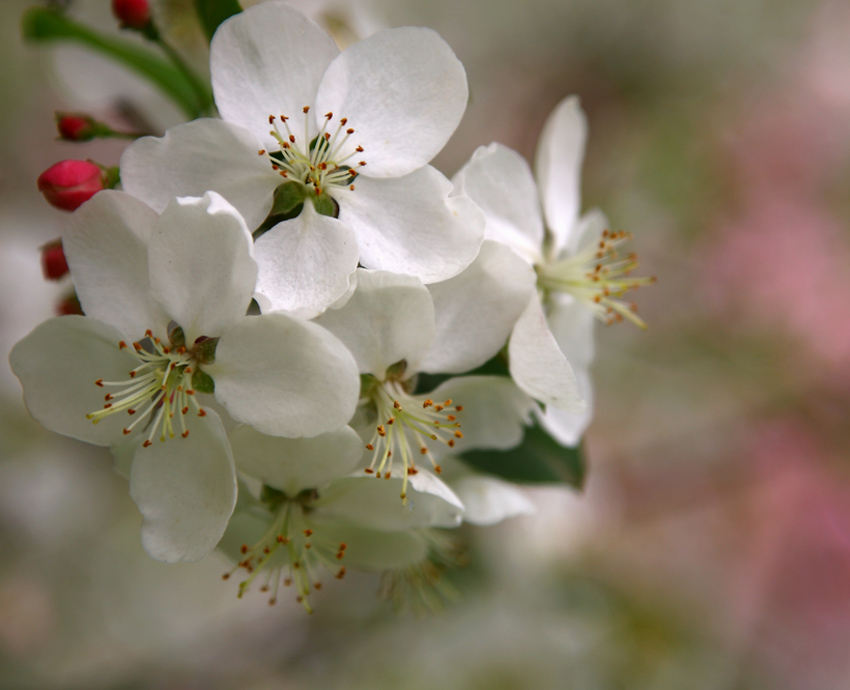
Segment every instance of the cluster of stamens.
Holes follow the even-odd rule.
[[[307,187],[312,187],[316,195],[320,195],[330,186],[355,188],[353,183],[359,169],[367,164],[363,159],[349,165],[348,161],[363,153],[363,147],[358,145],[345,156],[346,144],[355,130],[349,127],[347,118],[340,118],[335,131],[329,132],[334,113],[330,112],[323,116],[320,132],[311,139],[310,132],[309,106],[304,106],[304,122],[303,142],[290,128],[288,116],[282,114],[278,117],[269,114],[269,124],[274,127],[269,133],[278,143],[281,149],[270,153],[264,149],[258,150],[259,155],[268,157],[272,168],[284,178],[300,182]]]
[[[241,568],[248,575],[239,585],[238,595],[240,599],[259,576],[261,583],[259,591],[269,594],[269,605],[276,605],[281,582],[285,587],[294,586],[297,601],[302,604],[308,613],[313,613],[308,599],[311,592],[322,589],[322,583],[316,578],[321,569],[328,571],[337,579],[343,579],[347,569],[339,563],[344,559],[347,546],[344,542],[332,542],[321,537],[305,519],[305,513],[308,509],[301,500],[284,498],[280,503],[273,521],[261,538],[253,546],[241,545],[241,559],[230,572],[221,577],[226,580]]]
[[[197,401],[192,387],[193,361],[185,346],[171,348],[165,345],[148,330],[143,342],[135,342],[129,347],[125,341],[119,341],[119,349],[130,351],[141,364],[129,372],[129,378],[122,381],[105,381],[99,378],[95,383],[97,387],[116,390],[105,394],[103,409],[87,414],[86,417],[96,424],[102,419],[114,414],[124,412],[134,420],[122,430],[125,436],[137,428],[150,428],[147,438],[143,443],[143,447],[149,447],[158,433],[162,442],[168,437],[174,438],[176,434],[174,418],[176,413],[178,417],[180,435],[185,439],[189,434],[185,419],[191,405],[199,417],[206,414]]]
[[[409,395],[400,381],[389,380],[375,387],[370,399],[377,411],[378,424],[366,449],[375,453],[369,466],[364,472],[389,480],[394,459],[400,456],[404,469],[401,499],[406,499],[408,477],[417,473],[415,457],[426,457],[431,463],[435,472],[440,473],[441,469],[430,452],[427,441],[439,442],[453,448],[457,439],[464,438],[455,413],[463,410],[462,406],[453,404],[451,398],[440,403],[424,396]]]
[[[633,238],[631,234],[623,231],[613,232],[605,230],[599,242],[568,258],[553,263],[538,266],[538,283],[544,290],[566,292],[590,306],[598,318],[609,325],[627,319],[641,328],[646,328],[646,324],[637,314],[637,304],[620,299],[629,292],[655,282],[655,277],[629,277],[632,271],[638,267],[637,255],[633,253],[621,256],[616,248]]]

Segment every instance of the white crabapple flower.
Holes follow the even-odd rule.
[[[548,117],[539,141],[535,161],[536,182],[528,164],[517,152],[496,143],[478,149],[454,178],[455,186],[479,205],[487,218],[485,237],[506,244],[533,266],[537,276],[537,293],[529,302],[510,338],[509,352],[512,377],[522,389],[548,405],[539,415],[544,426],[561,444],[576,445],[590,420],[591,406],[579,411],[547,401],[548,361],[558,361],[563,355],[573,368],[582,396],[589,401],[593,392],[588,371],[594,355],[593,328],[596,319],[611,323],[625,318],[644,328],[635,306],[622,300],[626,293],[655,280],[628,276],[637,265],[635,254],[621,255],[618,248],[631,237],[627,233],[607,231],[607,220],[599,210],[592,210],[580,217],[580,175],[588,126],[576,96],[565,98]]]
[[[239,584],[239,597],[256,581],[261,591],[270,593],[270,604],[277,602],[279,585],[294,586],[296,597],[310,612],[309,594],[322,588],[321,577],[344,578],[348,567],[375,571],[407,569],[428,559],[428,543],[418,531],[430,527],[453,527],[459,524],[462,507],[454,493],[436,484],[421,492],[411,489],[411,505],[402,506],[396,493],[403,480],[394,477],[395,490],[383,483],[377,485],[362,473],[353,473],[362,455],[362,439],[349,427],[312,438],[290,439],[265,435],[248,426],[240,426],[229,434],[238,473],[260,482],[261,488],[251,493],[246,484],[240,491],[239,503],[219,547],[237,563],[224,579],[243,569],[246,578]]]
[[[9,362],[23,385],[26,404],[33,417],[48,429],[98,445],[111,446],[122,457],[133,456],[129,471],[130,493],[143,515],[142,542],[151,555],[162,561],[197,560],[214,548],[225,528],[236,500],[236,482],[231,451],[219,416],[198,398],[211,393],[235,420],[248,421],[267,433],[291,436],[316,435],[343,426],[354,412],[359,388],[356,365],[339,340],[316,325],[282,314],[246,316],[257,273],[250,233],[236,210],[212,191],[202,198],[176,198],[161,215],[124,192],[104,191],[82,206],[75,214],[62,242],[85,316],[63,316],[44,322],[12,349]]]
[[[362,377],[361,398],[352,426],[360,432],[367,451],[365,472],[380,478],[402,477],[401,498],[406,499],[408,483],[416,490],[421,483],[439,480],[416,462],[426,460],[437,474],[441,471],[438,459],[461,443],[466,447],[507,448],[521,441],[523,426],[534,403],[503,376],[452,377],[427,394],[415,393],[418,372],[456,374],[475,369],[499,352],[525,305],[535,277],[530,267],[506,247],[486,241],[476,261],[459,276],[427,288],[416,278],[379,271],[358,270],[356,291],[343,307],[329,310],[315,320],[343,341],[355,357]],[[482,414],[482,410],[498,410],[496,415]]]
[[[454,193],[451,182],[428,163],[452,135],[465,109],[468,95],[465,71],[447,44],[431,29],[407,27],[381,31],[339,53],[332,39],[303,14],[285,4],[266,2],[228,19],[218,28],[211,45],[211,72],[215,101],[223,119],[201,119],[170,129],[163,138],[143,137],[125,150],[121,162],[123,188],[160,211],[173,195],[198,195],[209,189],[219,192],[241,212],[255,235],[259,270],[256,299],[264,311],[283,310],[311,318],[348,294],[352,275],[358,265],[416,276],[426,283],[445,280],[461,272],[477,255],[483,236],[484,216],[470,200]]]

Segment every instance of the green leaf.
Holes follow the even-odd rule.
[[[213,394],[215,390],[214,380],[206,373],[199,369],[195,369],[192,374],[192,386],[195,391],[202,393],[206,393]]]
[[[216,30],[221,23],[230,17],[241,12],[242,10],[238,0],[195,0],[195,5],[197,13],[208,40],[211,40]]]
[[[513,482],[541,484],[564,483],[582,489],[586,473],[585,459],[581,448],[567,448],[560,445],[555,441],[541,428],[536,424],[527,430],[524,441],[519,447],[505,451],[471,451],[461,455],[460,459],[473,468]]]
[[[22,31],[25,39],[35,42],[66,41],[77,42],[106,55],[146,78],[161,89],[168,96],[191,118],[199,116],[203,109],[188,78],[166,60],[144,48],[125,40],[95,31],[57,12],[43,8],[32,8],[24,13],[22,20]]]

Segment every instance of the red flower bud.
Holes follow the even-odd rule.
[[[57,315],[61,316],[66,315],[84,315],[79,300],[75,294],[73,294],[58,303],[55,308]]]
[[[47,201],[56,208],[69,211],[73,211],[99,191],[105,188],[101,169],[91,161],[71,160],[65,160],[55,164],[42,173],[39,177],[37,182],[39,191],[43,193]]]
[[[42,247],[41,261],[44,277],[51,280],[57,280],[61,278],[69,272],[69,268],[64,253],[61,241],[54,241]]]
[[[70,113],[56,113],[56,118],[57,128],[60,136],[63,140],[80,142],[91,140],[97,135],[97,124],[94,119],[86,115],[82,115]]]
[[[140,30],[144,30],[151,22],[151,15],[148,0],[112,0],[112,10],[114,15],[121,23],[122,27]]]

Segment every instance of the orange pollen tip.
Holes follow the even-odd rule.
[[[312,545],[309,543],[305,543],[305,544],[304,548],[307,549],[311,548]]]
[[[95,385],[96,385],[99,387],[103,387],[103,379],[99,379],[95,381]]]
[[[355,185],[351,184],[353,185],[350,185],[349,189],[352,191],[356,190],[355,189]]]
[[[377,431],[380,436],[385,436],[386,434],[385,428],[382,424],[377,426]]]
[[[386,471],[383,478],[387,480],[391,478],[391,475],[390,471]]]
[[[340,123],[341,126],[345,126],[346,125],[348,120],[344,117],[345,118],[341,118]]]
[[[104,409],[108,409],[112,407],[112,404],[110,403],[108,403],[103,406]]]
[[[230,577],[230,573],[226,573],[222,575],[222,580],[228,580]]]
[[[454,447],[455,443],[456,442],[452,439],[450,439],[447,441],[447,445],[450,447]]]
[[[152,443],[149,439],[143,443],[143,447],[147,448],[148,447],[153,444]]]
[[[132,371],[128,373],[131,378],[136,378],[134,377],[138,374],[137,373],[136,371]]]
[[[132,415],[136,413],[136,410],[132,408],[128,408],[127,411],[128,415],[132,416]]]
[[[424,446],[423,445],[420,449],[420,453],[423,455],[426,455],[428,451],[428,449]]]
[[[258,151],[258,155],[262,156],[263,155],[266,153],[265,149],[261,149]]]
[[[303,109],[303,113],[305,114],[309,112],[310,106],[304,106]]]
[[[442,469],[440,465],[436,465],[435,464],[434,469],[437,474],[440,474],[442,471]]]
[[[188,406],[184,406],[181,411],[181,413],[185,415],[188,412],[189,408]]]
[[[185,430],[181,435],[183,438],[187,438],[189,434],[189,430]]]
[[[463,438],[463,436],[462,432],[458,430],[454,432],[454,436],[457,438]]]
[[[133,345],[136,350],[139,351],[143,348],[142,347],[139,342],[134,342]]]
[[[150,338],[153,337],[151,329],[147,329],[145,332],[145,335]]]
[[[122,340],[123,341],[119,341],[119,349],[123,349],[127,347],[127,346],[126,342]]]
[[[269,124],[273,124],[275,117],[274,115],[269,115],[268,120]]]
[[[364,161],[359,161],[359,164],[362,168],[362,166],[366,166],[366,162]]]
[[[372,451],[374,450],[374,446],[370,443],[371,444],[366,444],[365,448],[370,451]]]
[[[426,399],[423,403],[423,408],[427,408],[433,405],[433,401],[430,399]]]
[[[331,112],[327,112],[325,116],[328,120],[332,119],[333,115],[333,113]]]
[[[330,141],[331,136],[329,133],[325,133],[324,137],[326,141]]]
[[[242,554],[246,554],[249,548],[247,545],[248,544],[243,544],[240,550]]]
[[[388,426],[389,425],[391,425],[394,423],[395,419],[394,417],[390,417],[387,421]]]
[[[311,529],[305,529],[303,532],[305,536],[309,537],[310,536],[314,533],[313,532]]]
[[[295,143],[296,139],[294,135],[290,135],[289,137],[289,141],[292,143]]]
[[[459,406],[455,406],[455,410],[459,412],[463,410],[464,409],[463,406],[457,405]]]
[[[107,401],[108,401],[112,400],[114,396],[113,395],[108,393],[104,396],[104,400]]]
[[[452,399],[448,399],[442,404],[445,406],[450,406],[452,403]]]
[[[370,468],[365,468],[364,471],[365,473],[370,474],[374,474],[374,470]],[[368,446],[367,447],[368,449]]]
[[[195,393],[195,391],[191,389],[188,389],[185,391],[187,395],[194,395]]]
[[[205,417],[206,415],[206,414],[205,410],[201,409],[200,409],[197,416],[201,417]]]
[[[124,428],[123,430],[123,434],[126,435],[130,434],[131,432],[131,430],[127,428]]]
[[[454,421],[456,420],[456,416],[454,415],[449,414],[448,416],[447,414],[447,420],[450,421]]]
[[[399,402],[398,401],[394,401],[394,408],[397,409],[401,409],[401,406]]]
[[[348,128],[346,131],[347,134],[352,134],[356,131],[352,128]]]

